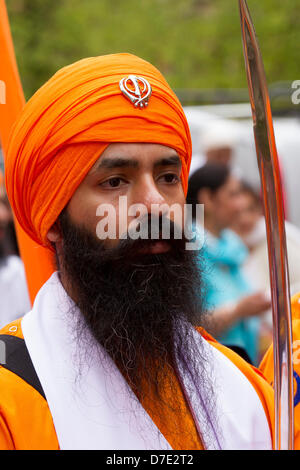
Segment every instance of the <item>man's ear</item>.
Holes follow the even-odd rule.
[[[58,222],[59,221],[56,221],[49,230],[47,234],[47,236],[48,240],[52,243],[56,243],[62,240],[62,236],[60,226]]]

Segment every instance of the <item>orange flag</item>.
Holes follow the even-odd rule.
[[[4,157],[9,140],[10,131],[18,115],[25,103],[22,87],[19,76],[9,24],[8,17],[4,0],[0,0],[0,135]],[[54,270],[53,260],[52,262],[53,254],[47,249],[42,247],[34,242],[22,229],[15,220],[18,242],[21,256],[24,262],[29,292],[32,303],[36,294],[40,288],[50,276]]]

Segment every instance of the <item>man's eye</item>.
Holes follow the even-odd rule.
[[[159,178],[162,178],[165,183],[170,184],[174,184],[178,182],[179,180],[179,178],[177,174],[173,173],[170,173],[163,175]]]
[[[102,183],[101,184],[102,187],[107,188],[117,188],[121,186],[121,185],[125,183],[123,179],[119,177],[115,177],[111,178]]]

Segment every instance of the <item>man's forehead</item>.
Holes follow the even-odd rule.
[[[181,166],[181,160],[176,150],[170,147],[161,144],[145,143],[113,143],[108,146],[95,163],[91,169],[90,173],[103,169],[110,169],[116,167],[128,166],[133,167],[139,167],[144,164],[151,165],[174,165]]]

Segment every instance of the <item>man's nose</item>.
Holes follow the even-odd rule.
[[[148,176],[143,178],[135,189],[132,201],[133,204],[140,204],[145,212],[149,214],[161,215],[167,210],[163,208],[166,204],[166,200],[159,190],[152,176]]]

